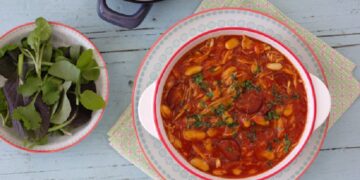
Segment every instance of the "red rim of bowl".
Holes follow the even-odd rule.
[[[165,141],[165,135],[161,133],[159,121],[162,119],[157,116],[157,112],[158,110],[156,104],[161,103],[157,101],[157,97],[159,89],[161,79],[168,78],[163,75],[169,68],[169,66],[174,60],[181,51],[191,43],[200,38],[206,35],[217,32],[227,30],[238,30],[245,31],[261,35],[277,43],[288,52],[292,55],[299,64],[301,69],[305,72],[307,80],[310,82],[311,90],[311,94],[307,96],[314,98],[313,99],[314,105],[314,113],[312,117],[309,117],[314,120],[312,121],[311,128],[308,134],[304,134],[304,131],[301,136],[306,136],[306,140],[304,142],[301,147],[291,159],[290,161],[276,171],[262,178],[263,179],[269,178],[278,173],[284,169],[293,162],[296,158],[302,151],[311,136],[313,131],[316,118],[317,109],[316,108],[316,101],[314,87],[309,73],[296,55],[287,47],[279,41],[272,37],[266,34],[256,30],[247,28],[237,27],[226,27],[220,28],[210,30],[202,33],[194,37],[188,41],[177,50],[168,61],[164,68],[163,68],[157,81],[156,80],[156,85],[154,97],[153,101],[154,103],[154,118],[157,131],[158,134],[162,143],[170,154],[177,162],[179,164],[185,169],[189,172],[195,175],[200,178],[207,179],[207,178],[197,173],[181,162],[180,157],[176,156],[169,146]],[[283,162],[286,158],[282,160]],[[271,169],[267,170],[268,171]]]
[[[62,151],[76,145],[86,138],[97,126],[100,120],[102,119],[105,109],[102,109],[99,117],[93,127],[81,137],[81,138],[74,142],[68,145],[56,149],[46,150],[36,150],[17,145],[0,135],[0,139],[7,143],[8,144],[18,149],[31,153],[52,153]],[[52,25],[61,26],[76,33],[93,46],[94,49],[97,54],[102,62],[104,66],[105,75],[106,79],[106,83],[105,85],[107,86],[106,90],[105,101],[106,105],[108,103],[109,91],[109,80],[108,73],[106,65],[106,63],[101,55],[100,51],[98,49],[94,44],[92,41],[91,41],[83,34],[78,30],[74,28],[64,24],[58,22],[54,22],[50,21],[49,23]],[[34,24],[34,22],[30,22],[15,27],[8,31],[3,35],[0,37],[0,41],[1,40],[8,35],[13,32],[23,27],[30,26]]]
[[[290,27],[286,24],[265,13],[258,11],[250,9],[245,8],[227,7],[222,8],[215,8],[202,11],[191,15],[181,20],[174,24],[165,31],[155,42],[151,47],[142,60],[137,71],[134,81],[132,92],[132,97],[131,101],[132,109],[131,107],[132,113],[131,111],[132,117],[132,124],[134,128],[136,135],[137,140],[141,150],[144,155],[145,159],[153,170],[163,179],[165,179],[164,177],[148,157],[139,137],[138,130],[136,124],[135,111],[134,107],[136,106],[135,101],[135,94],[137,83],[138,78],[141,72],[146,61],[153,50],[167,34],[177,26],[182,23],[193,17],[210,12],[214,11],[223,10],[239,10],[246,11],[259,14],[267,17],[279,23],[288,29],[298,37],[305,45],[310,51],[312,55],[315,59],[320,69],[322,75],[324,79],[324,82],[327,86],[327,79],[325,75],[324,70],[317,56],[314,51],[301,35],[299,35],[296,30]],[[306,171],[312,164],[318,155],[320,151],[319,151],[323,144],[327,133],[328,125],[329,121],[326,121],[325,133],[323,133],[320,145],[317,150],[315,154],[302,172],[295,178],[298,178],[303,175]]]

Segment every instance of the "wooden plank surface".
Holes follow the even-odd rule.
[[[62,22],[78,29],[92,39],[102,53],[108,65],[110,77],[110,102],[103,119],[92,134],[77,146],[63,152],[52,154],[29,154],[16,150],[1,142],[0,147],[0,179],[147,179],[147,176],[115,152],[108,144],[106,133],[115,122],[120,114],[130,102],[131,90],[131,84],[138,66],[146,51],[162,32],[177,21],[191,14],[199,4],[200,0],[173,0],[163,1],[156,4],[141,26],[133,30],[128,30],[114,26],[103,21],[96,14],[96,1],[82,0],[54,0],[50,1],[38,0],[14,0],[10,1],[2,1],[0,9],[0,35],[15,26],[32,20],[41,15],[50,20]],[[290,0],[286,1],[278,0],[270,0],[287,15],[306,28],[324,40],[358,65],[360,64],[360,0],[304,0],[300,1]],[[360,99],[352,106],[330,131],[320,154],[314,163],[301,179],[360,179],[360,140],[359,136],[360,122]],[[109,0],[109,4],[116,10],[131,12],[139,6],[130,3],[116,0]],[[360,80],[360,69],[354,71],[356,77]]]

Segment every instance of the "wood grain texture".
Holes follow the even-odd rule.
[[[126,107],[130,101],[132,81],[140,61],[153,42],[171,25],[177,21],[191,14],[199,4],[200,0],[170,0],[157,3],[140,27],[133,30],[128,30],[114,26],[103,21],[96,14],[96,1],[82,0],[71,1],[67,0],[54,0],[50,1],[34,0],[13,0],[11,1],[2,1],[0,9],[0,35],[13,27],[33,20],[40,15],[50,20],[62,22],[78,29],[84,33],[95,43],[102,53],[109,69],[110,79],[110,101],[103,119],[93,133],[77,146],[63,152],[52,154],[28,154],[12,148],[1,142],[0,147],[0,179],[137,179],[147,179],[147,176],[115,152],[108,144],[106,133],[118,118],[120,114]],[[271,0],[275,5],[291,18],[324,40],[358,65],[360,64],[360,0],[305,0],[299,1],[291,0],[287,1]],[[360,141],[359,134],[360,100],[357,100],[351,108],[347,111],[330,131],[320,154],[315,162],[301,179],[360,179]],[[109,4],[116,10],[121,10],[129,13],[134,11],[138,5],[116,0],[109,0]],[[360,69],[354,71],[356,77],[360,80]]]

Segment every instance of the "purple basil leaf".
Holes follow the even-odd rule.
[[[8,51],[7,53],[9,57],[13,60],[14,64],[16,63],[16,65],[18,61],[18,57],[21,53],[20,49],[18,48],[15,49],[11,51]]]
[[[38,95],[38,96],[35,102],[35,107],[37,111],[38,112],[39,112],[42,119],[40,129],[37,130],[28,134],[30,136],[34,136],[31,138],[35,139],[38,139],[44,137],[47,133],[50,126],[50,120],[51,114],[50,109],[43,101],[41,95]],[[24,105],[28,105],[32,100],[31,98],[24,98]]]
[[[48,131],[50,124],[50,119],[51,115],[50,108],[42,101],[42,97],[39,95],[36,100],[35,103],[35,107],[38,112],[39,112],[42,119],[42,120],[41,124],[40,129],[35,132],[37,138],[40,138],[46,135]]]
[[[46,135],[48,131],[48,129],[50,125],[50,109],[42,100],[41,96],[38,96],[35,102],[35,106],[36,110],[40,113],[42,120],[40,129],[35,131],[36,132],[25,131],[25,130],[20,121],[15,119],[12,119],[12,123],[14,128],[23,139],[27,136],[32,139],[36,138],[40,138]],[[24,97],[17,93],[17,88],[19,84],[19,78],[17,77],[13,77],[9,79],[8,79],[5,84],[3,90],[8,104],[9,112],[12,114],[15,108],[19,106],[24,106],[30,103],[32,98],[28,98]]]
[[[75,113],[76,114],[75,119],[72,121],[71,126],[74,128],[78,127],[87,122],[90,120],[92,113],[92,111],[88,110],[80,104],[79,105],[78,107],[76,104],[76,96],[73,94],[72,93],[68,93],[68,97],[70,102],[71,108],[72,109],[69,117],[73,117]]]
[[[74,120],[71,124],[72,127],[75,128],[80,126],[84,124],[90,120],[92,115],[92,111],[87,109],[83,106],[80,103],[77,107],[76,102],[76,98],[74,94],[72,93],[68,93],[68,97],[72,108],[70,115],[71,118],[75,113],[77,114]],[[85,91],[86,90],[91,90],[95,92],[96,92],[96,86],[94,82],[92,80],[90,83],[81,85],[81,92]],[[74,91],[75,87],[73,86],[72,86],[69,91]]]
[[[7,52],[4,56],[0,58],[0,75],[1,75],[8,79],[12,77],[13,76],[17,76],[17,68],[18,56],[19,56],[21,52],[17,47],[17,49],[10,51]],[[25,58],[24,61],[23,70],[23,74],[24,76],[22,78],[24,81],[25,77],[24,77],[28,71],[33,65],[29,65],[29,63],[26,63],[31,59]]]
[[[92,111],[91,111],[87,109],[81,105],[78,108],[77,114],[75,119],[72,121],[71,126],[74,128],[78,127],[84,124],[90,120],[92,115]]]
[[[17,93],[17,89],[19,82],[19,78],[16,76],[12,76],[11,78],[7,80],[3,88],[4,94],[6,98],[10,114],[12,114],[14,110],[17,106],[22,106],[24,105],[24,101],[23,97],[19,94]],[[24,137],[28,134],[24,131],[24,129],[22,125],[18,120],[12,119],[12,123],[14,128],[22,138],[26,138]]]
[[[7,51],[4,56],[0,58],[0,74],[6,78],[10,78],[11,76],[15,76],[17,72],[17,65],[18,57],[21,52],[19,49],[20,48],[17,48],[11,51]]]
[[[16,76],[17,70],[17,66],[15,61],[7,54],[1,58],[0,59],[0,75],[1,75],[8,79],[12,77],[12,76]]]

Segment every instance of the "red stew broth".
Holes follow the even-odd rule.
[[[237,178],[252,176],[263,172],[272,168],[287,156],[296,145],[304,129],[307,113],[307,100],[305,90],[300,75],[290,61],[278,51],[269,45],[246,36],[230,35],[232,36],[221,36],[204,41],[187,52],[174,66],[166,81],[163,92],[160,110],[168,139],[180,154],[192,165],[203,172],[220,177]]]

